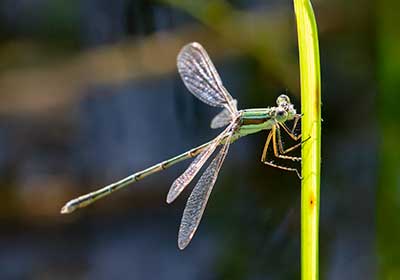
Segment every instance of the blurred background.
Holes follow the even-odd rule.
[[[164,201],[170,185],[190,162],[185,162],[150,177],[91,206],[70,215],[59,215],[60,208],[67,200],[102,186],[210,140],[219,133],[209,128],[210,119],[219,111],[200,102],[185,89],[176,69],[176,56],[183,45],[193,41],[199,42],[207,49],[227,88],[243,108],[274,106],[277,95],[286,92],[300,110],[298,59],[296,28],[292,2],[272,0],[190,1],[108,0],[1,0],[0,8],[0,279],[300,279],[300,182],[295,174],[265,166],[259,161],[267,133],[248,136],[232,145],[196,235],[187,249],[178,251],[176,239],[181,216],[190,188],[173,204],[168,206]],[[394,0],[374,1],[314,0],[313,4],[319,27],[322,77],[323,126],[320,244],[320,279],[400,279],[400,192],[399,112],[400,34],[396,20],[400,5]]]

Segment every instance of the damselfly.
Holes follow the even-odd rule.
[[[265,108],[240,110],[237,109],[237,102],[224,87],[218,73],[205,50],[199,43],[194,42],[183,47],[177,58],[177,66],[181,77],[188,90],[199,99],[209,105],[224,108],[221,112],[215,116],[211,122],[211,129],[226,127],[219,135],[212,140],[177,156],[133,174],[119,181],[70,201],[62,208],[61,213],[70,213],[79,208],[85,207],[103,197],[107,196],[113,192],[154,173],[165,169],[183,160],[195,157],[185,172],[173,182],[166,199],[167,203],[172,203],[188,185],[215,151],[221,146],[219,151],[200,177],[188,199],[183,214],[178,235],[178,248],[183,249],[188,245],[197,229],[206,206],[207,202],[231,143],[244,136],[266,130],[270,130],[262,153],[261,162],[282,169],[295,172],[300,177],[299,173],[296,168],[283,166],[271,160],[267,160],[267,151],[272,141],[273,155],[277,158],[301,162],[301,158],[288,155],[288,153],[302,144],[298,143],[289,148],[285,149],[281,140],[281,128],[295,141],[299,140],[301,136],[294,133],[300,117],[287,95],[281,95],[276,99],[277,106]],[[291,120],[295,121],[291,129],[284,123]]]

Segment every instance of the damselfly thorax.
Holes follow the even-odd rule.
[[[221,145],[218,152],[200,177],[188,199],[183,215],[178,236],[178,247],[183,250],[190,242],[200,222],[211,192],[228,151],[231,143],[242,137],[265,130],[269,131],[261,157],[261,161],[265,164],[288,171],[294,171],[300,177],[299,173],[296,168],[284,166],[276,163],[273,159],[267,159],[268,148],[272,146],[274,158],[292,161],[301,161],[301,158],[289,155],[291,151],[299,147],[301,143],[285,148],[281,140],[281,129],[295,141],[299,140],[302,135],[296,135],[295,131],[300,118],[287,95],[280,95],[276,101],[276,106],[265,108],[238,110],[236,101],[225,88],[214,66],[204,48],[199,43],[190,43],[182,48],[177,59],[178,70],[187,89],[200,100],[211,106],[223,108],[221,112],[214,117],[210,125],[212,129],[224,128],[220,134],[210,141],[172,158],[161,162],[141,171],[135,173],[121,180],[70,201],[61,209],[61,213],[70,213],[79,208],[85,207],[101,198],[106,196],[115,191],[184,160],[194,158],[188,168],[173,182],[166,199],[167,203],[172,203],[195,177],[203,166]],[[292,128],[287,127],[286,121],[293,121]]]

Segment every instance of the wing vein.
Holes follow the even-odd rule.
[[[225,107],[233,117],[237,114],[237,109],[232,97],[223,85],[220,77],[216,69],[204,48],[199,44],[194,42],[183,47],[178,56],[177,61],[178,69],[184,83],[190,92],[202,101],[210,106]]]
[[[203,214],[210,195],[213,187],[217,179],[218,173],[227,154],[230,145],[230,141],[232,134],[230,134],[226,139],[226,141],[221,149],[204,172],[197,183],[188,199],[182,218],[178,236],[178,247],[183,250],[188,245],[197,229]]]

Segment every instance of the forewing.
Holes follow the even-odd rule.
[[[229,109],[224,108],[221,112],[216,115],[212,120],[210,126],[213,129],[215,129],[223,127],[229,124],[232,120],[232,116],[228,110]],[[233,100],[232,103],[235,107],[236,109],[237,104],[237,100]]]
[[[217,72],[206,51],[199,43],[193,42],[183,47],[178,56],[177,61],[177,67],[182,79],[189,91],[206,104],[218,107],[226,107],[233,115],[237,111],[235,107],[232,103],[233,99],[223,85],[221,80]]]
[[[182,250],[188,245],[197,229],[213,187],[216,181],[220,169],[228,151],[230,143],[230,137],[227,137],[225,143],[217,155],[204,172],[194,188],[187,202],[183,215],[178,236],[178,247]]]
[[[167,196],[167,203],[173,202],[186,187],[192,180],[196,175],[207,160],[212,154],[215,150],[218,145],[219,145],[221,137],[217,137],[214,142],[213,142],[202,152],[196,157],[182,175],[177,178],[173,183],[171,187]]]

